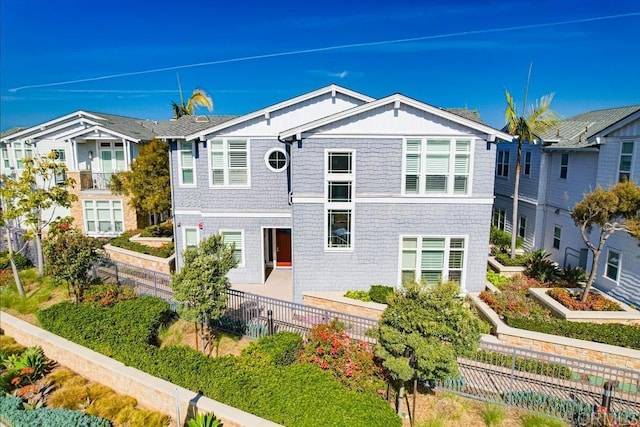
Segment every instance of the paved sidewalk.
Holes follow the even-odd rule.
[[[270,272],[265,284],[233,284],[232,289],[268,297],[289,301],[293,301],[292,270],[290,269],[277,269]]]

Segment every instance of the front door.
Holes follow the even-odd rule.
[[[276,267],[288,267],[292,266],[291,251],[291,229],[276,229]]]

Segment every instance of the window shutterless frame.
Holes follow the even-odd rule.
[[[356,157],[355,150],[347,149],[325,149],[324,156],[324,168],[325,172],[324,181],[324,223],[323,230],[325,251],[354,251],[354,228],[355,220],[354,215],[355,207]]]

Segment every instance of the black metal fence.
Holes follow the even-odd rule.
[[[439,383],[438,388],[476,399],[542,413],[570,421],[576,425],[592,426],[595,419],[602,421],[605,416],[609,417],[612,425],[614,421],[623,426],[630,421],[640,421],[640,372],[566,357],[498,344],[482,342],[478,351],[472,359],[458,358],[460,376]],[[601,407],[607,407],[606,415],[597,411]]]
[[[640,421],[640,371],[606,365],[494,343],[482,342],[478,350],[472,358],[458,358],[460,376],[436,384],[436,388],[479,400],[542,413],[567,420],[578,426],[626,424],[630,421]],[[335,320],[341,322],[351,337],[375,342],[370,332],[378,327],[376,320],[346,314],[229,289],[227,309],[224,316],[213,324],[217,328],[256,339],[280,331],[290,331],[305,335],[315,324],[325,324]],[[106,280],[135,287],[139,294],[157,296],[169,302],[174,310],[176,306],[168,275],[109,260],[102,260],[94,266],[94,274]],[[607,407],[607,414],[599,413],[599,407]],[[604,423],[604,416],[609,417],[609,424]]]

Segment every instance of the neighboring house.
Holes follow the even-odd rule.
[[[467,110],[447,111],[398,94],[377,100],[341,87],[332,85],[239,117],[228,119],[193,132],[165,130],[165,136],[170,140],[174,222],[178,270],[183,262],[179,253],[211,234],[222,233],[225,241],[235,243],[239,266],[228,274],[232,283],[263,284],[270,269],[293,269],[294,300],[301,301],[304,291],[366,289],[374,283],[396,285],[405,279],[425,279],[432,283],[441,278],[459,280],[464,291],[480,291],[484,289],[493,193],[496,139],[512,139],[509,135],[483,124]]]
[[[518,215],[518,234],[523,237],[527,249],[544,248],[561,267],[574,266],[591,267],[591,255],[570,215],[572,208],[589,192],[599,186],[607,188],[626,178],[640,184],[640,105],[587,112],[562,121],[555,127],[539,137],[537,142],[524,144],[522,154]],[[608,240],[599,262],[595,286],[638,306],[640,302],[640,242],[626,233],[618,232]],[[513,185],[517,147],[517,143],[499,143],[497,149],[493,224],[509,232],[512,228]]]
[[[112,194],[108,186],[113,173],[129,169],[130,162],[137,156],[139,144],[152,139],[155,135],[153,129],[155,122],[108,114],[83,111],[78,111],[29,128],[1,134],[0,173],[7,174],[20,173],[23,166],[23,159],[55,152],[59,161],[67,166],[68,170],[66,175],[74,179],[77,185],[70,191],[79,197],[70,209],[57,208],[54,212],[44,212],[43,217],[71,215],[75,218],[74,225],[90,236],[117,236],[125,230],[137,228],[140,223],[144,224],[146,218],[139,218],[135,210],[130,207],[126,197]],[[65,176],[61,175],[58,179],[65,180]]]

